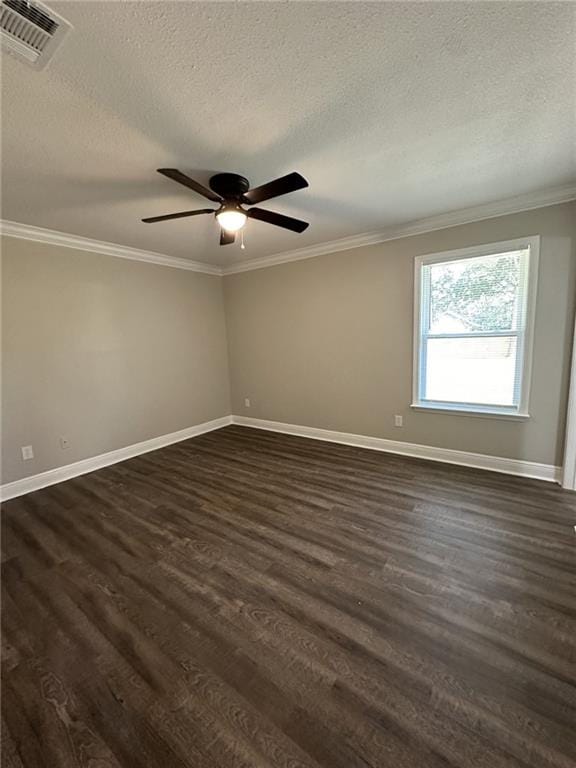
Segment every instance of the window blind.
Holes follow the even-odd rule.
[[[418,400],[422,403],[494,408],[517,411],[521,403],[527,307],[528,272],[530,248],[422,264],[420,278],[420,328]]]

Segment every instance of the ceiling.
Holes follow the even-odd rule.
[[[576,180],[576,5],[571,3],[473,2],[162,2],[48,2],[75,27],[45,71],[36,71],[2,53],[3,219],[218,265],[283,252],[564,184]],[[310,221],[311,227],[301,236],[250,220],[245,229],[246,251],[235,245],[219,247],[217,223],[210,216],[146,225],[140,218],[205,206],[207,201],[155,173],[157,167],[179,167],[205,184],[213,171],[234,171],[246,175],[254,186],[294,170],[308,178],[311,187],[261,206]]]

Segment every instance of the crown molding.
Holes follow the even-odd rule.
[[[576,183],[539,191],[491,203],[465,208],[378,231],[351,236],[298,249],[242,261],[232,265],[223,267],[143,250],[10,221],[0,220],[0,234],[7,236],[97,253],[175,268],[221,276],[250,271],[337,252],[363,247],[483,220],[568,202],[576,199]]]
[[[289,262],[303,260],[322,255],[344,251],[435,231],[474,222],[568,202],[576,199],[576,183],[566,185],[477,206],[465,208],[378,231],[351,236],[269,256],[247,260],[221,269],[222,274],[227,275],[269,267]]]
[[[96,253],[121,258],[214,275],[222,275],[221,267],[203,263],[111,243],[10,221],[2,220],[0,224],[0,234],[5,236]]]

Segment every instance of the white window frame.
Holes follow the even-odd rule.
[[[572,345],[572,354],[570,380],[569,397],[567,409],[566,428],[565,449],[563,467],[563,479],[562,484],[564,488],[571,490],[576,491],[576,321]]]
[[[415,258],[414,289],[413,391],[411,407],[415,410],[519,420],[529,419],[529,402],[531,379],[540,241],[540,236],[536,235],[517,239],[419,256]],[[421,345],[427,308],[422,306],[421,275],[423,266],[451,261],[460,261],[476,257],[495,255],[507,252],[526,249],[529,251],[526,268],[522,276],[524,286],[523,290],[525,326],[516,332],[507,331],[490,333],[474,332],[467,334],[433,334],[434,338],[442,337],[485,336],[493,337],[499,335],[517,337],[517,364],[521,369],[521,374],[517,379],[519,385],[518,406],[499,406],[491,404],[485,405],[471,403],[422,400],[420,395],[425,374],[425,367],[422,363]]]

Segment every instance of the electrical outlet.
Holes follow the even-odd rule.
[[[34,458],[33,447],[31,446],[23,446],[21,449],[22,455],[22,459],[25,460],[29,460]]]
[[[394,423],[395,427],[402,427],[403,425],[403,416],[401,415],[395,415],[394,419]]]
[[[70,446],[70,442],[68,438],[64,436],[61,436],[59,440],[61,449],[65,450],[69,448]]]
[[[244,404],[246,408],[250,408],[251,406],[251,402],[249,398],[245,398],[244,400]]]

